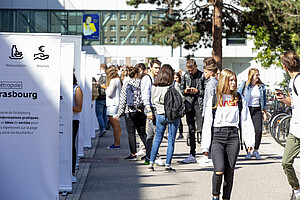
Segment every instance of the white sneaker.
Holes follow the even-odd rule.
[[[161,158],[159,156],[155,161],[154,163],[159,166],[164,166],[165,165]]]
[[[139,150],[136,154],[136,156],[141,157],[145,156],[146,154],[143,150]]]
[[[209,159],[208,156],[204,156],[204,157],[198,160],[197,163],[198,161],[198,166],[201,167],[213,167],[213,164],[212,159]]]
[[[300,189],[296,190],[293,190],[293,196],[294,200],[300,200]]]
[[[195,157],[191,155],[190,156],[183,160],[182,159],[182,163],[188,164],[191,163],[197,163],[197,161]]]
[[[72,183],[76,183],[77,181],[76,175],[75,177],[73,174],[71,178],[72,182]]]

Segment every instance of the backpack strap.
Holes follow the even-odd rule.
[[[300,74],[300,73],[297,73],[297,74],[294,79],[293,82],[293,90],[298,97],[298,93],[297,90],[295,86],[295,80]]]
[[[152,79],[150,75],[148,74],[145,75],[148,76],[150,78],[151,84],[152,86],[153,84]]]
[[[243,150],[242,138],[242,134],[241,121],[241,115],[243,107],[242,100],[242,98],[240,94],[238,93],[237,92],[238,101],[239,117],[239,126],[240,136],[240,140],[241,150]]]

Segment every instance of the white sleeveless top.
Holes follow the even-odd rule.
[[[73,120],[76,120],[80,121],[81,117],[81,112],[74,112],[73,110]],[[78,85],[73,85],[73,106],[76,106],[75,99],[75,94],[77,87],[81,87]]]

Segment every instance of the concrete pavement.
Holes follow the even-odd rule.
[[[189,148],[186,143],[187,126],[184,127],[185,138],[181,140],[176,140],[174,154],[172,162],[172,167],[176,169],[176,173],[165,174],[163,167],[156,166],[154,172],[148,172],[146,167],[141,160],[135,161],[128,161],[123,159],[129,154],[129,149],[125,123],[124,118],[120,120],[122,132],[121,146],[121,150],[106,150],[106,147],[113,144],[113,137],[112,130],[109,130],[104,137],[93,139],[92,148],[86,151],[85,158],[81,159],[80,164],[80,169],[77,176],[80,182],[74,185],[74,193],[67,196],[60,196],[60,199],[100,200],[105,199],[111,200],[136,199],[146,200],[163,199],[206,200],[211,199],[211,181],[213,170],[212,168],[200,168],[195,164],[181,164],[181,160],[188,156]],[[261,160],[244,160],[245,152],[241,150],[237,163],[235,172],[234,187],[232,193],[232,200],[251,200],[255,199],[259,200],[263,199],[272,200],[284,200],[289,199],[290,188],[284,174],[280,163],[283,149],[271,136],[264,136],[262,140],[260,151],[262,158]],[[167,141],[163,140],[160,150],[163,160],[165,159]],[[197,160],[203,156],[200,152],[200,145],[197,143]],[[300,158],[295,163],[297,169],[300,169]]]

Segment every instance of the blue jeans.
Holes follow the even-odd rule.
[[[105,129],[106,131],[107,122],[108,120],[107,113],[106,100],[98,100],[97,99],[96,104],[95,110],[99,125],[100,129],[100,132],[104,131]]]
[[[156,134],[154,142],[151,150],[150,161],[152,163],[154,163],[155,160],[159,149],[160,144],[161,144],[166,127],[168,124],[168,132],[169,130],[168,139],[168,143],[166,159],[166,164],[169,165],[171,164],[172,156],[173,156],[175,139],[176,135],[180,122],[180,118],[177,119],[172,121],[165,120],[165,116],[160,114],[159,113],[156,117]]]

